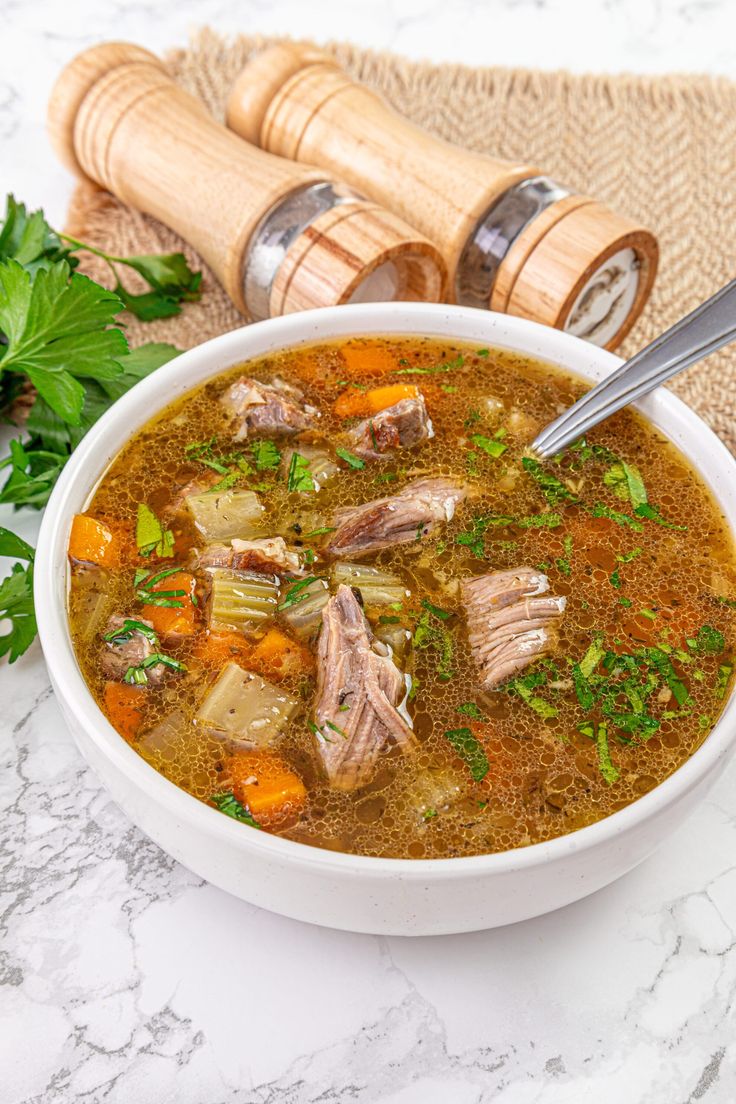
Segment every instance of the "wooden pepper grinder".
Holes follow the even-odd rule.
[[[136,45],[115,42],[93,47],[75,58],[60,74],[49,103],[49,124],[52,141],[63,161],[78,175],[89,177],[132,206],[161,220],[187,240],[213,269],[238,309],[254,319],[349,301],[408,299],[438,301],[444,291],[445,265],[436,247],[394,214],[354,194],[329,173],[275,157],[247,143],[211,117],[201,102],[174,83],[159,58]]]
[[[287,43],[267,49],[248,63],[231,92],[227,114],[228,126],[256,145],[285,157],[331,169],[355,187],[408,220],[439,245],[449,268],[450,294],[459,303],[531,318],[613,349],[637,319],[651,290],[657,268],[658,246],[652,233],[588,196],[572,194],[529,165],[519,165],[460,149],[429,134],[392,110],[376,93],[350,79],[330,57],[312,48]]]

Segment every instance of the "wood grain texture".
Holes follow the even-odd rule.
[[[267,213],[293,191],[334,177],[325,171],[279,158],[246,142],[212,117],[200,100],[173,82],[159,59],[135,46],[117,43],[93,47],[72,61],[62,74],[52,94],[48,120],[54,145],[68,164],[137,209],[163,221],[194,246],[220,280],[239,311],[246,312],[243,288],[244,269],[253,232]],[[436,268],[435,285],[442,290],[444,266],[438,251],[411,228],[394,220],[386,229],[386,240],[377,240],[373,204],[354,203],[355,225],[364,216],[372,234],[361,239],[362,251],[353,258],[370,272],[387,250],[401,250]],[[290,280],[295,297],[300,295],[312,305],[330,305],[341,301],[341,279],[316,272],[318,256],[325,266],[333,261],[331,251],[325,248],[313,256],[302,274],[295,259],[290,262]],[[292,248],[299,250],[298,237]]]
[[[333,170],[349,183],[412,222],[439,246],[448,266],[451,292],[463,249],[482,217],[508,188],[541,172],[531,164],[515,163],[455,146],[419,127],[390,108],[373,90],[352,80],[331,58],[309,46],[282,43],[252,58],[234,83],[227,105],[227,124],[273,153]],[[608,346],[615,347],[636,321],[651,288],[657,266],[657,243],[651,232],[596,203],[579,222],[572,212],[590,202],[586,196],[570,196],[550,206],[523,231],[500,266],[488,306],[563,327],[575,298],[598,264],[631,242],[637,248],[643,275],[631,314]],[[551,234],[552,227],[564,220],[566,229]],[[553,247],[566,255],[550,259]]]

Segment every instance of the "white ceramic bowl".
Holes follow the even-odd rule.
[[[674,830],[716,779],[733,751],[736,707],[733,696],[703,746],[677,771],[653,791],[606,819],[561,838],[500,854],[440,860],[379,859],[325,851],[245,827],[194,799],[153,770],[114,730],[89,694],[75,658],[66,615],[68,576],[66,549],[72,516],[84,510],[99,479],[125,442],[164,405],[238,362],[287,347],[343,336],[388,333],[438,336],[519,351],[562,366],[591,380],[599,380],[621,363],[618,357],[563,333],[524,320],[471,309],[425,304],[369,304],[312,311],[262,322],[216,338],[178,357],[119,400],[88,434],[67,464],[47,507],[40,535],[36,564],[36,603],[41,641],[59,704],[81,751],[129,818],[173,857],[210,882],[262,907],[307,921],[348,930],[409,935],[461,932],[506,924],[556,909],[603,887],[639,863]],[[707,426],[674,395],[659,389],[638,407],[683,451],[711,487],[732,527],[736,528],[736,462]]]

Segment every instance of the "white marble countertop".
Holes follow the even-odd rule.
[[[0,1104],[104,1101],[113,1104],[293,1104],[324,1102],[551,1104],[730,1104],[736,1097],[736,763],[688,823],[646,864],[607,890],[553,915],[502,930],[433,940],[378,938],[320,930],[260,911],[202,883],[144,838],[114,806],[79,757],[53,699],[38,645],[12,668],[0,668],[2,850],[0,976]],[[704,71],[736,77],[736,12],[733,0],[347,0],[271,0],[105,0],[0,0],[0,195],[11,190],[61,223],[71,184],[44,140],[43,120],[48,88],[63,61],[98,38],[129,38],[158,49],[184,42],[189,29],[207,21],[217,29],[341,38],[439,60],[597,70]],[[22,514],[12,525],[33,540],[38,519]]]

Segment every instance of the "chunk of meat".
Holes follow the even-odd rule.
[[[554,624],[561,618],[566,606],[566,597],[548,595],[549,583],[547,576],[531,568],[522,567],[512,570],[495,572],[461,581],[461,593],[467,616],[469,639],[474,659],[480,671],[482,689],[491,690],[550,650],[555,640]]]
[[[243,440],[250,436],[275,436],[281,434],[292,435],[313,427],[319,414],[317,409],[307,404],[302,391],[276,376],[269,385],[248,377],[242,377],[225,391],[221,400],[223,404],[232,415],[237,424],[235,440]]]
[[[396,708],[405,695],[404,678],[390,658],[389,650],[374,638],[354,591],[342,584],[323,610],[317,657],[317,688],[314,713],[317,732],[317,748],[330,782],[338,790],[353,791],[369,781],[380,753],[391,743],[406,751],[414,742],[413,731]]]
[[[138,667],[156,651],[157,641],[152,623],[147,620],[135,618],[127,618],[121,615],[113,615],[108,622],[103,637],[103,649],[101,657],[101,668],[107,678],[120,682],[125,681],[126,673],[132,668]],[[148,685],[159,685],[169,668],[161,664],[155,664],[145,669]],[[150,635],[139,628],[134,628],[137,624],[150,630]]]
[[[418,480],[407,485],[396,495],[375,500],[358,506],[339,509],[335,516],[335,530],[326,546],[326,551],[334,556],[349,555],[358,556],[396,545],[418,540],[429,535],[438,523],[448,522],[452,519],[456,505],[466,497],[467,489],[451,478],[438,477]]]
[[[203,551],[197,557],[197,567],[202,568],[221,567],[236,571],[248,571],[260,574],[277,575],[297,575],[303,572],[299,554],[288,547],[281,536],[261,539],[247,540],[233,539],[230,544],[211,543],[205,546]]]
[[[356,454],[366,459],[379,459],[400,447],[412,447],[433,436],[432,424],[428,414],[423,396],[421,394],[413,398],[406,398],[366,419],[351,429],[348,435],[350,446]]]

